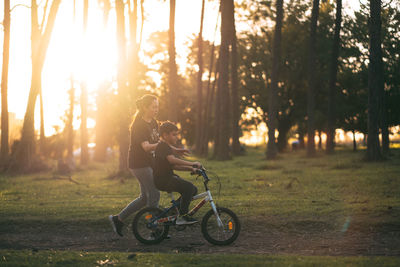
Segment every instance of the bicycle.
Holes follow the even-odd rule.
[[[216,245],[229,245],[237,239],[240,231],[240,221],[234,212],[227,208],[219,207],[215,204],[210,190],[208,186],[209,178],[204,168],[196,170],[197,177],[203,177],[203,183],[205,188],[205,192],[198,194],[191,199],[194,200],[204,198],[187,213],[192,216],[209,201],[211,208],[203,217],[201,223],[201,230],[204,237],[209,243]],[[172,193],[170,192],[172,206],[162,209],[154,207],[148,207],[139,211],[134,218],[132,225],[133,233],[137,240],[145,244],[157,244],[161,242],[167,237],[170,226],[174,226],[179,231],[184,230],[187,225],[175,225],[176,218],[180,215],[178,210],[179,202],[174,200]]]

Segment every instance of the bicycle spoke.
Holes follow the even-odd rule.
[[[218,240],[223,241],[229,239],[235,232],[234,226],[235,228],[235,226],[233,221],[229,214],[224,213],[220,213],[219,215],[222,222],[222,227],[218,226],[217,218],[215,215],[208,221],[207,230],[210,236],[215,239]]]
[[[145,208],[136,215],[132,226],[135,237],[141,242],[147,244],[153,244],[161,242],[164,239],[168,232],[168,227],[163,223],[157,223],[156,219],[158,215],[162,212],[160,209],[154,208]]]

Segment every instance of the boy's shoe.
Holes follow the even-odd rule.
[[[109,215],[109,217],[108,217],[113,228],[114,232],[116,232],[119,236],[123,236],[122,231],[122,229],[124,224],[118,218],[118,216]]]
[[[188,225],[193,224],[198,222],[197,220],[192,217],[188,215],[184,215],[182,216],[178,216],[178,218],[176,220],[176,225]]]

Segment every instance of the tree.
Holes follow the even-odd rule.
[[[315,135],[315,101],[316,79],[316,70],[315,66],[316,62],[316,55],[315,53],[317,45],[316,44],[317,39],[316,36],[317,26],[319,11],[319,0],[313,0],[313,5],[312,10],[310,30],[308,62],[308,80],[307,107],[307,139],[308,137],[307,146],[307,155],[311,156],[315,154],[315,143],[314,139]]]
[[[197,105],[196,107],[197,113],[196,120],[195,143],[196,151],[199,155],[201,151],[201,142],[204,131],[202,130],[204,129],[203,125],[204,121],[202,121],[204,112],[203,107],[203,97],[202,86],[203,80],[202,82],[203,70],[203,40],[202,36],[204,16],[205,0],[202,0],[202,5],[200,23],[200,29],[198,37],[198,53],[197,57],[199,70],[198,69],[197,90],[197,94],[196,101]]]
[[[206,157],[208,154],[208,144],[210,140],[210,129],[214,129],[212,118],[213,113],[212,113],[214,97],[215,93],[215,84],[217,75],[215,65],[216,51],[215,42],[211,43],[203,40],[202,43],[202,58],[206,58],[209,59],[208,64],[203,64],[203,73],[208,73],[208,78],[206,82],[203,82],[202,88],[204,88],[203,103],[203,110],[199,111],[202,113],[202,128],[201,139],[198,148],[199,149],[195,151],[200,155]],[[188,67],[185,72],[188,73],[199,73],[195,68],[198,62],[193,59],[198,57],[198,49],[199,44],[197,40],[193,40],[193,44],[191,47],[191,52],[188,57]],[[196,82],[198,82],[198,75],[196,78]],[[196,108],[195,112],[197,115],[197,108],[193,107]],[[190,80],[190,74],[189,77]]]
[[[4,0],[4,16],[3,25],[4,29],[3,50],[2,76],[1,85],[1,104],[2,108],[1,113],[1,148],[0,159],[4,162],[8,158],[9,150],[9,126],[8,101],[8,77],[9,55],[10,33],[10,27],[11,23],[10,16],[10,0]]]
[[[271,83],[269,87],[269,99],[268,122],[268,138],[267,153],[267,158],[275,158],[277,154],[277,151],[275,135],[275,130],[277,126],[278,95],[278,85],[279,69],[281,54],[281,38],[282,32],[283,10],[283,0],[276,0],[276,16],[274,36],[273,42],[272,55],[272,62]]]
[[[40,89],[39,95],[40,105],[40,130],[39,149],[39,153],[43,155],[44,154],[46,153],[46,150],[45,145],[46,147],[45,141],[44,118],[44,109],[43,96],[43,92],[41,87]]]
[[[128,69],[129,76],[128,74],[129,88],[129,93],[132,100],[136,99],[139,83],[139,72],[138,70],[140,66],[138,53],[140,48],[142,35],[142,31],[144,22],[143,0],[141,0],[141,24],[140,39],[138,43],[138,29],[137,31],[138,25],[138,5],[137,0],[134,0],[132,9],[131,6],[130,1],[128,1],[129,19],[129,32],[130,44],[128,47],[128,54],[129,60],[128,65],[129,71]],[[134,109],[137,108],[133,106],[130,108]],[[133,103],[135,101],[130,101]]]
[[[330,73],[329,83],[328,112],[327,141],[326,149],[327,153],[333,152],[334,148],[335,129],[336,129],[335,125],[336,117],[335,113],[335,109],[336,101],[335,103],[336,90],[336,86],[338,66],[338,60],[340,44],[340,35],[342,15],[341,13],[342,7],[342,0],[336,0],[336,10],[335,29],[334,38],[332,44],[331,58]]]
[[[96,144],[94,154],[94,160],[100,162],[105,162],[106,158],[107,148],[110,143],[111,138],[110,129],[112,128],[117,129],[118,127],[110,127],[111,122],[112,122],[109,110],[112,105],[110,100],[113,99],[113,93],[108,91],[110,86],[107,81],[103,81],[100,85],[97,91],[96,102],[96,115],[95,138],[95,142]],[[107,29],[106,28],[108,21],[109,13],[111,9],[111,5],[109,0],[101,0],[101,5],[103,12],[103,29]],[[118,108],[113,107],[113,111]]]
[[[114,128],[114,129],[118,128],[118,122],[115,128],[110,126],[114,124],[112,119],[112,115],[118,115],[109,112],[112,107],[114,111],[118,109],[120,105],[113,105],[112,100],[114,100],[113,92],[110,90],[112,85],[105,81],[99,86],[96,98],[96,104],[97,108],[96,115],[96,121],[95,134],[96,138],[95,140],[96,144],[94,156],[94,159],[99,162],[105,162],[107,154],[107,147],[112,144],[110,141],[112,138],[110,129]]]
[[[169,35],[168,33],[169,41],[168,49],[169,63],[169,69],[168,84],[169,94],[168,103],[169,119],[174,122],[178,122],[178,117],[177,113],[176,102],[178,91],[177,84],[178,86],[177,79],[176,52],[175,49],[175,12],[176,0],[170,0],[170,6],[169,29]]]
[[[370,16],[368,7],[364,6],[357,12],[355,12],[354,17],[349,17],[344,20],[343,29],[343,48],[341,49],[342,69],[338,77],[345,75],[346,79],[340,82],[341,89],[345,89],[346,94],[358,94],[356,97],[349,101],[354,108],[354,103],[362,102],[359,110],[354,109],[353,115],[358,119],[361,115],[365,116],[365,127],[356,130],[367,134],[367,114],[368,92],[369,44],[369,25],[368,21]],[[400,67],[398,59],[400,56],[400,50],[398,49],[400,42],[400,21],[398,15],[399,3],[392,2],[386,5],[381,11],[381,43],[383,66],[384,92],[380,94],[379,108],[380,112],[379,126],[382,130],[382,152],[386,155],[385,146],[388,148],[389,141],[388,134],[388,127],[399,125],[400,121],[400,109],[398,103],[400,100]],[[386,107],[382,103],[382,94],[385,99]],[[386,118],[387,125],[383,122]],[[359,101],[364,98],[366,100]],[[359,75],[362,79],[358,78]]]
[[[73,154],[74,134],[73,124],[74,116],[75,95],[74,77],[71,74],[71,86],[68,93],[69,95],[69,110],[67,116],[66,126],[65,129],[66,133],[67,155],[67,162],[72,163],[73,163]]]
[[[81,118],[80,135],[81,153],[80,158],[81,156],[81,165],[85,165],[89,162],[88,143],[88,138],[87,121],[88,99],[87,84],[85,80],[80,83],[81,93],[80,99],[81,111]],[[83,11],[83,34],[85,37],[87,29],[88,11],[88,0],[84,0]]]
[[[221,42],[219,54],[219,76],[217,90],[217,98],[215,112],[216,123],[215,126],[216,130],[214,152],[216,159],[221,160],[227,160],[230,158],[229,151],[229,101],[230,97],[228,81],[229,81],[229,50],[230,38],[232,35],[232,26],[230,18],[229,20],[231,7],[228,5],[233,4],[230,0],[221,0]]]
[[[382,106],[383,114],[386,118],[387,122],[387,126],[382,123],[382,150],[385,155],[390,155],[389,150],[389,134],[387,130],[387,127],[395,126],[400,124],[400,107],[398,104],[400,101],[400,66],[399,62],[400,52],[400,18],[398,10],[400,9],[400,1],[395,2],[390,2],[389,6],[387,3],[382,11],[382,36],[383,38],[382,43],[384,66],[384,77],[385,83],[384,94],[385,106]]]
[[[235,156],[241,154],[241,149],[239,139],[240,128],[239,127],[239,120],[240,116],[239,109],[240,109],[239,104],[239,94],[238,89],[239,91],[238,72],[238,62],[237,41],[235,21],[235,16],[234,1],[232,0],[229,6],[230,6],[231,34],[232,34],[231,39],[231,68],[230,66],[231,74],[231,89],[232,105],[231,103],[232,111],[232,115],[231,119],[232,123],[232,151]]]
[[[126,68],[127,64],[126,59],[126,51],[125,28],[124,5],[123,0],[117,0],[116,3],[117,32],[118,56],[118,69],[117,73],[118,93],[118,98],[119,108],[118,112],[119,118],[119,132],[118,139],[120,155],[119,160],[119,171],[122,172],[126,171],[128,167],[127,164],[128,151],[129,139],[129,122],[130,118],[129,111],[129,97],[127,85],[127,79]]]
[[[22,170],[28,171],[32,169],[33,157],[36,153],[35,148],[34,116],[35,106],[37,97],[41,89],[41,75],[52,31],[57,13],[61,0],[54,0],[51,5],[47,18],[45,19],[47,14],[44,12],[41,25],[39,25],[38,18],[38,8],[36,0],[31,0],[31,43],[32,67],[31,86],[26,111],[25,113],[20,143],[16,154],[17,160],[17,164],[20,165]],[[45,20],[47,25],[45,27],[44,24]]]
[[[379,136],[379,103],[381,92],[383,89],[383,69],[381,43],[381,0],[370,0],[370,17],[368,25],[369,26],[370,44],[369,50],[370,54],[369,59],[370,59],[368,81],[368,129],[367,150],[367,154],[366,156],[368,160],[375,161],[380,160],[382,157],[380,149]]]
[[[306,93],[306,70],[303,66],[306,61],[306,37],[307,33],[306,26],[308,22],[306,15],[309,6],[298,3],[295,5],[288,5],[285,9],[285,21],[282,25],[282,39],[281,46],[282,56],[280,68],[280,84],[278,97],[277,114],[277,129],[279,133],[277,143],[277,147],[279,151],[285,150],[287,146],[288,136],[293,125],[297,125],[302,124],[305,116],[306,101],[305,97]],[[258,124],[261,120],[267,123],[267,112],[269,109],[269,99],[270,95],[265,88],[271,86],[272,60],[273,28],[265,28],[265,22],[261,20],[260,24],[264,27],[263,31],[246,33],[239,43],[241,51],[241,63],[239,69],[240,77],[244,91],[244,104],[249,107],[258,109],[260,117],[249,122]],[[273,20],[273,15],[268,6],[261,5],[259,6],[265,8],[252,16],[256,18],[262,18],[265,20]]]

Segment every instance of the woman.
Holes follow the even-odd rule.
[[[115,232],[122,237],[123,222],[132,214],[146,206],[150,206],[157,207],[160,196],[159,190],[155,186],[153,180],[153,172],[152,165],[154,157],[154,152],[159,141],[158,124],[155,118],[158,113],[159,107],[159,103],[157,97],[153,95],[147,94],[136,101],[137,111],[130,128],[131,138],[129,152],[129,168],[139,182],[141,191],[140,196],[127,205],[118,215],[110,215],[109,219]],[[179,149],[173,148],[173,151],[178,154],[183,154],[189,151],[185,149]]]

